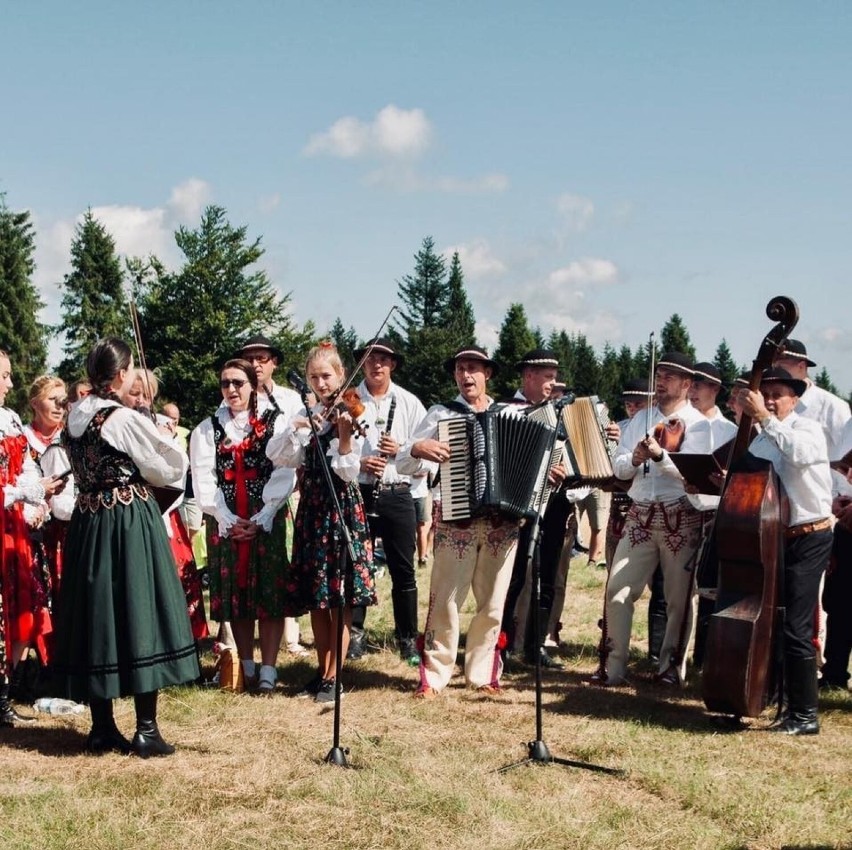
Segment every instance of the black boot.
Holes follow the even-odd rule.
[[[420,665],[420,658],[417,648],[417,642],[418,592],[416,586],[412,589],[401,591],[392,591],[392,597],[397,636],[401,659],[414,666]]]
[[[117,752],[127,756],[131,751],[131,744],[121,733],[115,725],[112,700],[94,698],[89,701],[92,718],[92,727],[86,742],[86,751],[93,754],[103,754],[109,752]]]
[[[131,744],[132,751],[142,758],[172,755],[176,749],[162,739],[156,721],[158,691],[153,691],[135,695],[134,699],[136,712],[137,728]]]
[[[13,727],[22,725],[35,723],[36,719],[33,717],[22,716],[17,713],[11,703],[9,696],[9,683],[7,677],[3,676],[0,679],[0,727]]]
[[[648,607],[648,653],[651,664],[655,666],[659,664],[661,651],[667,625],[667,614],[663,583],[662,569],[658,565],[650,583],[651,591],[651,596]]]
[[[550,608],[540,608],[537,635],[534,626],[534,618],[531,611],[528,617],[527,627],[524,645],[524,660],[533,666],[536,662],[536,656],[540,656],[540,661],[542,669],[563,670],[563,664],[549,655],[543,645],[547,635],[550,612]]]
[[[800,658],[786,657],[785,662],[786,687],[788,699],[788,709],[783,722],[772,728],[775,731],[791,735],[816,735],[819,731],[819,723],[817,713],[818,704],[817,661],[815,655],[808,658]]]

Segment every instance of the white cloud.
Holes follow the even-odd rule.
[[[167,206],[174,218],[181,222],[185,222],[199,219],[204,208],[209,204],[211,193],[211,188],[209,184],[199,178],[189,178],[173,189]]]
[[[151,208],[116,204],[92,208],[92,215],[103,224],[115,241],[117,253],[126,256],[144,256],[155,254],[168,267],[178,265],[179,253],[174,241],[174,231],[179,224],[196,224],[203,208],[208,202],[211,192],[209,184],[196,178],[191,178],[172,188],[169,199],[163,205]],[[36,234],[35,261],[37,266],[32,280],[46,305],[41,320],[48,324],[57,324],[61,317],[61,283],[70,269],[70,249],[78,223],[82,220],[85,211],[81,211],[76,217],[43,222],[37,214],[33,215]],[[61,340],[53,339],[50,344],[49,353],[51,360],[56,361],[61,358]]]
[[[589,198],[569,193],[564,193],[557,198],[556,204],[557,210],[561,217],[564,226],[571,231],[576,232],[585,231],[591,222],[595,212],[594,204]]]
[[[572,290],[574,295],[582,295],[583,288],[590,287],[606,286],[618,282],[618,269],[615,263],[610,260],[595,258],[586,258],[572,262],[550,273],[547,280],[547,289],[556,293],[558,289],[568,288]]]
[[[485,277],[502,275],[506,270],[506,264],[493,254],[490,244],[484,239],[477,239],[470,243],[447,247],[442,252],[449,262],[455,252],[458,252],[464,276],[466,280],[474,281]]]
[[[406,167],[388,166],[371,171],[364,179],[365,185],[383,187],[399,192],[413,193],[418,192],[430,192],[458,195],[494,194],[504,192],[509,186],[508,176],[498,173],[493,173],[471,178],[460,178],[448,176],[431,176],[423,174]]]
[[[391,158],[410,158],[419,156],[429,147],[433,133],[431,124],[422,109],[405,110],[391,104],[378,111],[372,121],[366,122],[351,116],[346,116],[337,120],[328,130],[311,136],[304,150],[307,155],[326,155],[347,159],[365,156],[375,156]]]

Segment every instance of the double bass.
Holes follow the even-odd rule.
[[[715,610],[710,619],[703,669],[703,698],[708,710],[738,716],[757,717],[765,708],[775,683],[773,673],[774,644],[781,614],[784,521],[781,485],[770,463],[746,454],[753,430],[753,419],[743,414],[727,466],[727,472],[714,525],[714,532],[718,562],[718,578]],[[749,388],[758,392],[763,371],[771,366],[776,354],[799,320],[798,307],[792,299],[780,296],[771,300],[766,309],[767,316],[777,324],[762,341],[750,375]]]

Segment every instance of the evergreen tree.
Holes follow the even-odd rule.
[[[598,381],[595,393],[601,401],[605,402],[612,414],[620,398],[620,393],[622,385],[618,355],[614,348],[607,342],[604,347],[599,366]]]
[[[519,303],[513,303],[509,307],[500,330],[498,345],[492,357],[501,367],[501,371],[491,379],[490,392],[495,398],[499,398],[513,395],[521,382],[515,365],[529,351],[535,348],[535,338],[529,327],[524,307]]]
[[[205,208],[198,230],[179,228],[174,237],[185,258],[184,266],[175,273],[167,272],[158,262],[153,264],[153,280],[139,282],[144,288],[139,297],[142,332],[149,367],[157,367],[164,395],[177,400],[188,423],[196,423],[219,404],[218,367],[250,336],[262,333],[280,347],[285,355],[280,367],[283,372],[303,361],[316,333],[311,322],[298,329],[288,314],[289,294],[280,296],[263,270],[254,268],[264,254],[260,238],[248,242],[246,227],[233,228],[226,218],[226,211],[217,205]]]
[[[458,253],[455,251],[452,258],[447,286],[446,314],[442,323],[448,328],[454,349],[458,349],[464,346],[476,345],[474,312],[465,290],[463,273]]]
[[[458,348],[453,335],[457,330],[447,326],[450,291],[447,281],[444,259],[434,252],[434,243],[431,237],[426,237],[415,257],[414,273],[403,277],[398,285],[399,298],[403,305],[400,311],[401,325],[389,328],[388,335],[396,342],[400,342],[400,349],[405,361],[393,378],[420,398],[426,406],[453,398],[457,393],[454,381],[440,366]]]
[[[589,343],[585,335],[577,333],[573,338],[574,360],[575,359],[573,389],[578,396],[586,396],[598,394],[598,387],[600,383],[600,368],[595,351]]]
[[[716,350],[713,360],[714,365],[719,369],[722,382],[722,388],[717,399],[717,403],[720,408],[724,410],[724,404],[728,397],[734,381],[738,376],[742,370],[735,362],[725,339],[723,338]]]
[[[559,370],[560,380],[565,383],[568,389],[573,391],[574,385],[575,359],[571,339],[565,331],[559,331],[553,330],[546,341],[546,348],[554,352],[560,365]]]
[[[819,387],[835,395],[839,395],[838,389],[833,383],[825,366],[824,365],[814,379],[814,383]]]
[[[345,329],[341,319],[337,317],[333,326],[329,333],[329,337],[334,343],[348,372],[352,369],[355,364],[356,360],[354,356],[354,352],[359,346],[357,333],[352,325],[348,330]]]
[[[6,406],[18,411],[26,421],[29,417],[26,407],[27,390],[32,381],[46,370],[46,348],[47,328],[38,321],[38,314],[44,306],[32,281],[34,269],[34,234],[29,212],[13,212],[6,206],[4,194],[0,194],[0,349],[9,355],[15,387],[7,394]]]
[[[691,343],[689,334],[681,318],[678,314],[673,314],[662,329],[660,336],[660,346],[662,352],[679,352],[686,354],[694,360],[695,358],[695,350]]]
[[[404,331],[414,328],[427,328],[442,327],[447,317],[447,311],[450,294],[446,279],[446,269],[443,257],[435,253],[433,238],[426,236],[423,241],[422,246],[415,256],[415,267],[414,274],[404,276],[398,285],[400,299],[404,305],[400,310]]]
[[[69,383],[83,375],[85,358],[98,339],[111,336],[127,339],[132,334],[128,303],[123,289],[124,275],[116,250],[114,239],[88,209],[82,220],[77,226],[71,248],[71,271],[65,275],[62,285],[62,320],[57,329],[66,336],[63,349],[65,356],[58,369],[59,375]]]

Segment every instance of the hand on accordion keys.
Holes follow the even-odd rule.
[[[435,439],[425,439],[415,443],[412,447],[411,453],[412,457],[418,458],[438,463],[442,463],[449,459],[451,453],[451,449],[449,443],[440,441]]]

